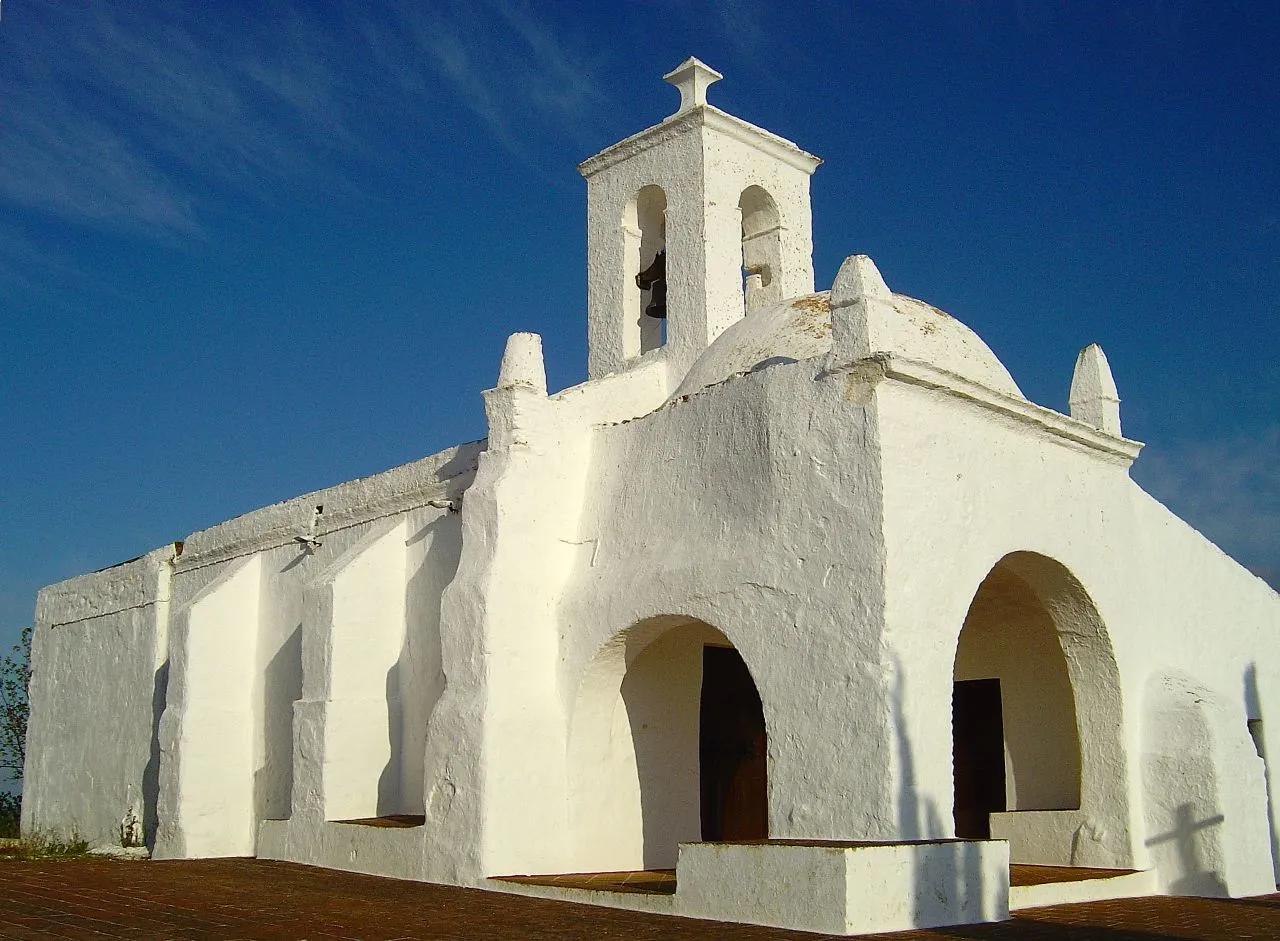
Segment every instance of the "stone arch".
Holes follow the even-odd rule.
[[[659,186],[651,184],[641,187],[624,208],[622,224],[624,243],[623,291],[624,297],[623,352],[628,359],[662,346],[665,341],[665,311],[662,317],[647,316],[645,311],[651,308],[660,290],[654,286],[643,290],[637,282],[637,275],[651,270],[659,254],[666,252],[666,220],[667,200],[665,191]],[[666,281],[664,276],[660,291],[664,299]]]
[[[974,726],[989,727],[990,720],[963,715],[962,683],[974,681],[1000,684],[972,690],[982,710],[994,691],[996,715],[995,774],[1003,775],[1003,807],[979,807],[979,814],[989,819],[991,837],[1010,839],[1011,858],[1018,862],[1066,865],[1127,866],[1133,864],[1127,765],[1120,679],[1112,646],[1098,609],[1078,579],[1060,562],[1035,552],[1016,551],[999,558],[976,589],[957,641],[954,664],[953,735],[958,803],[962,800],[960,776],[967,773],[960,735],[974,734]],[[957,814],[957,835],[982,835],[968,832]]]
[[[1145,688],[1142,717],[1142,771],[1145,842],[1162,891],[1172,895],[1235,896],[1266,893],[1274,890],[1262,763],[1253,748],[1244,721],[1219,697],[1187,674],[1169,672],[1152,677]]]
[[[704,839],[706,795],[704,789],[707,756],[703,739],[708,720],[703,708],[703,686],[713,675],[703,667],[709,650],[737,652],[727,635],[703,621],[683,616],[662,616],[644,620],[617,634],[599,650],[586,669],[572,709],[568,745],[569,822],[573,835],[573,867],[579,871],[617,871],[674,867],[678,844]],[[755,698],[756,715],[761,730],[755,755],[761,780],[746,792],[761,827],[760,837],[767,836],[767,789],[763,779],[766,752],[763,708],[750,668],[738,658]]]
[[[781,286],[784,282],[782,267],[781,236],[782,229],[780,213],[772,196],[761,186],[753,184],[745,188],[740,197],[742,264],[744,272],[744,308],[746,312],[782,301]]]

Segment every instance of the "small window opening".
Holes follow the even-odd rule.
[[[665,327],[667,311],[666,197],[664,191],[655,184],[642,188],[627,209],[624,225],[626,271],[623,288],[625,296],[624,328],[624,353],[629,357],[640,355],[663,345],[666,339]]]
[[[742,234],[742,265],[744,276],[744,310],[748,312],[781,301],[781,227],[779,213],[771,196],[761,187],[752,184],[743,191],[739,204]]]

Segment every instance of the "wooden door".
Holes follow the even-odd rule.
[[[761,701],[747,667],[735,649],[705,646],[700,721],[700,762],[702,839],[710,841],[735,841],[765,839],[768,835],[767,742]]]

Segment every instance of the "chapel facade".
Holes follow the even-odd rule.
[[[1142,446],[1122,436],[1118,394],[1102,349],[1087,345],[1075,362],[1068,415],[1032,403],[976,333],[930,304],[893,292],[867,256],[850,255],[827,291],[815,292],[809,183],[819,159],[707,102],[717,72],[691,58],[666,77],[682,96],[674,115],[586,160],[588,380],[549,395],[539,336],[512,335],[485,404],[488,438],[239,517],[120,565],[42,589],[37,602],[23,829],[75,831],[102,843],[142,841],[155,858],[251,856],[675,914],[845,934],[994,920],[1021,906],[1158,892],[1241,896],[1275,891],[1278,817],[1265,755],[1280,755],[1280,596],[1135,485],[1127,472]],[[1078,867],[1079,880],[1038,885],[1035,866]]]

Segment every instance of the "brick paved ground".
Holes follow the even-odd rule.
[[[516,939],[532,941],[627,939],[814,941],[815,935],[744,926],[670,918],[484,892],[411,883],[256,860],[152,862],[71,860],[42,862],[0,861],[0,937],[20,939],[287,939]],[[1041,909],[1022,913],[1007,923],[880,936],[895,941],[945,941],[958,938],[997,941],[1151,941],[1161,938],[1198,939],[1280,939],[1280,894],[1249,900],[1143,899]]]

